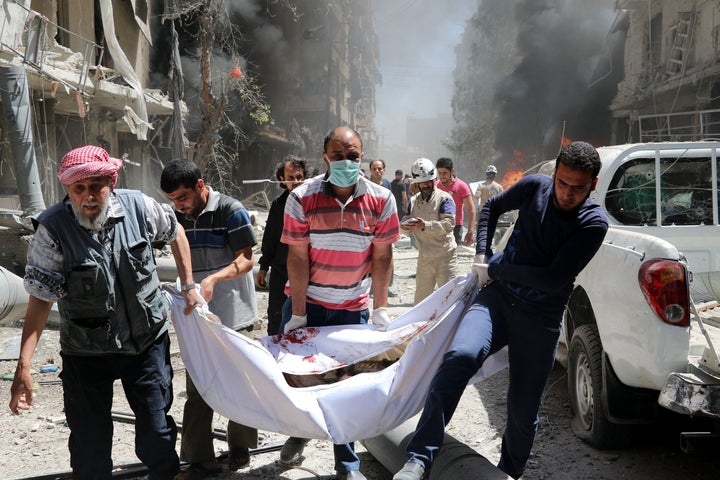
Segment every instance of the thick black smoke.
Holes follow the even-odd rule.
[[[215,32],[215,44],[213,49],[211,73],[213,86],[213,93],[217,96],[225,96],[228,103],[226,113],[233,122],[242,128],[249,126],[245,108],[238,94],[231,91],[236,80],[228,75],[237,66],[244,76],[259,74],[258,65],[250,63],[253,55],[259,56],[268,62],[277,63],[276,57],[284,53],[284,42],[281,31],[270,23],[267,13],[262,6],[262,2],[257,0],[224,0],[213,5],[219,12]],[[185,100],[192,113],[187,118],[188,129],[191,135],[198,133],[202,117],[200,113],[202,107],[199,97],[201,78],[199,59],[199,25],[196,17],[201,11],[196,11],[184,16],[176,25],[179,31],[182,66],[185,77]]]
[[[210,4],[221,11],[224,22],[218,21],[212,61],[212,77],[215,96],[224,95],[228,103],[226,114],[234,124],[249,133],[258,126],[247,116],[253,104],[237,92],[229,91],[235,81],[228,74],[237,66],[243,74],[242,82],[249,81],[256,85],[263,101],[269,105],[272,119],[281,127],[287,129],[287,98],[289,93],[316,94],[327,74],[327,42],[328,33],[326,28],[329,6],[323,2],[297,2],[293,0],[219,0]],[[185,121],[190,138],[199,132],[203,106],[199,98],[200,77],[199,52],[199,25],[196,19],[202,10],[185,10],[183,15],[174,22],[180,38],[179,48],[185,80],[184,99],[190,112]],[[171,46],[168,24],[155,20],[154,47],[151,60],[151,87],[165,89],[167,82]],[[310,46],[294,56],[287,39],[299,37]],[[308,72],[315,72],[316,81],[303,84],[301,78],[313,77]],[[156,19],[160,18],[163,9],[160,5],[154,11]]]
[[[622,77],[622,50],[623,40],[619,34],[610,35],[609,30],[615,15],[612,2],[607,0],[518,0],[516,4],[515,20],[518,28],[516,45],[519,62],[513,72],[500,82],[495,97],[499,113],[495,127],[495,144],[503,159],[510,159],[519,152],[528,159],[529,164],[556,156],[560,148],[563,132],[566,139],[588,141],[596,145],[609,143],[611,120],[609,106],[616,92],[617,84]]]

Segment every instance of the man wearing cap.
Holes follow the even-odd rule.
[[[436,188],[437,171],[432,161],[426,158],[420,158],[415,161],[412,167],[413,182],[420,191],[411,197],[409,209],[400,225],[403,232],[413,234],[418,252],[414,304],[417,304],[432,293],[436,286],[440,287],[457,276],[456,240],[453,233],[455,222],[456,206],[451,194]]]
[[[113,425],[111,415],[114,381],[120,378],[129,404],[136,416],[136,454],[149,469],[149,479],[172,479],[179,469],[179,460],[175,448],[177,428],[169,412],[173,398],[168,329],[168,310],[156,271],[153,248],[169,242],[176,262],[187,313],[202,302],[193,284],[188,242],[169,205],[163,205],[137,191],[114,189],[122,161],[111,157],[100,147],[86,146],[69,151],[62,160],[57,177],[67,187],[68,195],[34,219],[36,232],[28,248],[24,285],[30,295],[23,330],[20,354],[11,389],[10,409],[15,415],[30,408],[33,402],[32,356],[44,328],[53,303],[57,301],[61,319],[60,330],[64,408],[70,432],[69,446],[74,479],[111,479],[113,463],[111,457]]]
[[[478,206],[478,212],[481,211],[488,199],[502,192],[503,190],[503,186],[495,181],[495,178],[497,174],[497,168],[493,165],[489,165],[486,170],[486,180],[480,183],[478,190],[478,195],[479,199]]]

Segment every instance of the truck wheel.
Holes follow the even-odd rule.
[[[576,329],[570,342],[568,362],[568,385],[573,416],[571,426],[574,434],[583,441],[599,449],[613,449],[626,447],[632,442],[631,426],[611,423],[605,416],[602,401],[602,346],[595,325],[582,325]]]

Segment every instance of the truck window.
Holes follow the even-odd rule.
[[[639,158],[625,164],[614,175],[606,196],[606,211],[618,222],[625,225],[640,225],[657,226],[659,217],[661,226],[682,225],[711,225],[713,216],[711,158],[660,158],[660,205],[657,204],[657,188],[655,158]]]

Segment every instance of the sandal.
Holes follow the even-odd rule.
[[[202,480],[215,477],[222,473],[222,467],[218,465],[210,467],[205,467],[199,463],[192,463],[186,470],[182,471],[175,476],[173,480]]]
[[[250,464],[250,454],[248,448],[235,448],[230,451],[228,458],[228,470],[232,472],[236,471]]]

